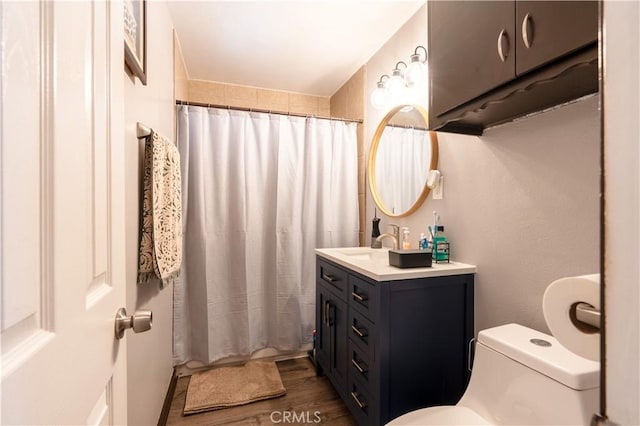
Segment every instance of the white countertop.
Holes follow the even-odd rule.
[[[388,249],[384,248],[380,249],[372,249],[368,247],[346,247],[342,248],[337,248],[315,249],[316,254],[322,257],[377,281],[384,281],[445,276],[474,273],[478,270],[475,265],[466,264],[452,261],[449,263],[439,263],[433,262],[432,267],[412,268],[399,268],[389,265],[388,260]]]

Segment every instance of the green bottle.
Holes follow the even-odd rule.
[[[440,244],[447,242],[447,238],[444,232],[444,226],[439,225],[433,238],[433,253],[435,261],[449,261],[449,249],[448,244]]]

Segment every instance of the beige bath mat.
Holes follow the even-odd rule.
[[[192,375],[187,390],[184,411],[185,415],[193,414],[206,411],[247,404],[253,402],[282,396],[286,393],[276,364],[272,361],[253,361],[241,366],[220,367]]]

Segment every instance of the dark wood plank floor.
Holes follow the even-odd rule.
[[[317,419],[316,412],[320,419],[318,424],[333,425],[356,425],[355,421],[325,375],[321,377],[316,376],[314,367],[307,357],[281,361],[277,363],[283,383],[287,391],[286,395],[281,397],[249,404],[244,406],[234,407],[187,416],[182,415],[189,377],[179,377],[167,422],[168,425],[271,425],[275,423],[284,424],[316,424]],[[284,421],[284,416],[288,416],[288,421]],[[303,420],[293,423],[294,419]]]

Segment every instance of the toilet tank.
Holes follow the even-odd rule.
[[[589,424],[592,415],[599,411],[599,363],[585,359],[565,349],[553,337],[517,324],[508,324],[479,332],[476,347],[474,365],[469,385],[458,405],[469,407],[491,423],[498,424],[574,425]]]

